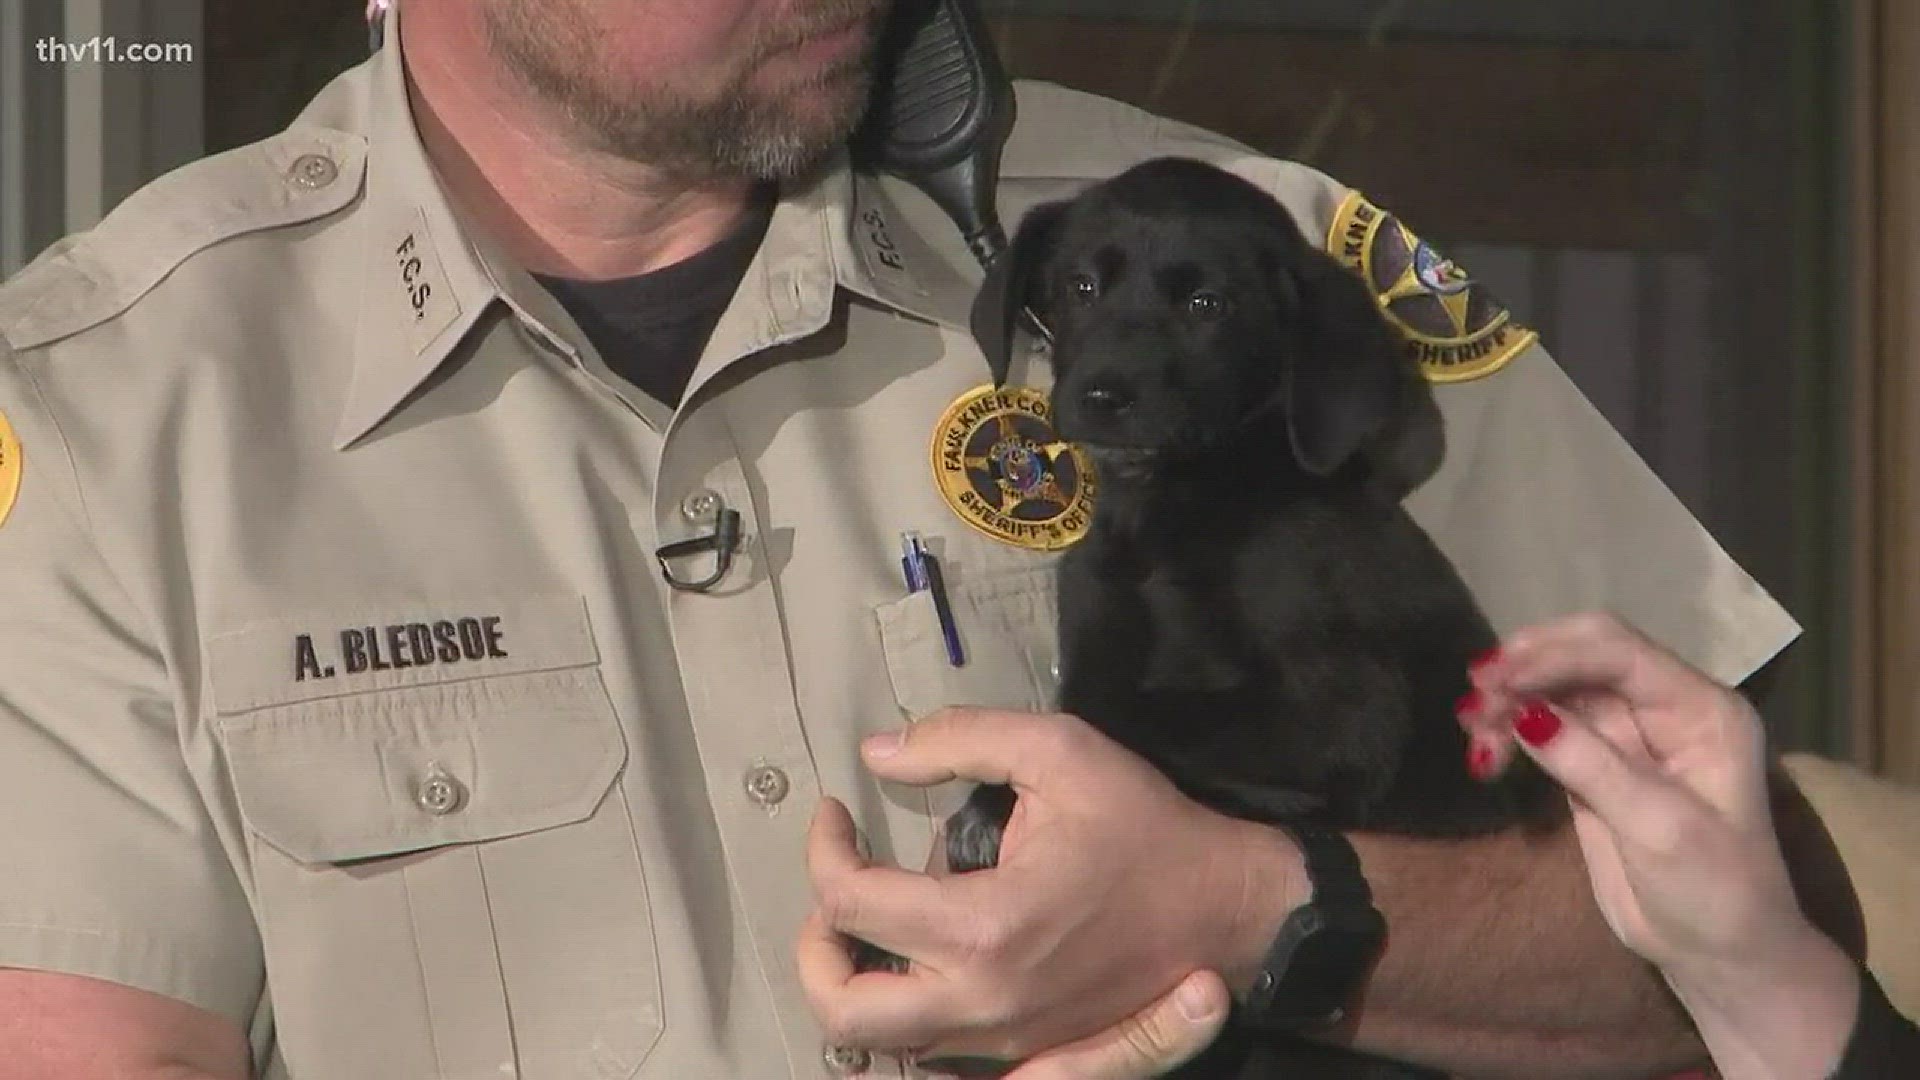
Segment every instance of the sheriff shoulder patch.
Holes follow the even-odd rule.
[[[939,492],[952,510],[970,526],[999,541],[1034,550],[1049,551],[1067,548],[1084,536],[1090,525],[1095,486],[1093,470],[1078,449],[1060,439],[1052,426],[1049,399],[1039,391],[1023,387],[987,386],[972,389],[955,400],[939,418],[931,445],[932,466]]]
[[[1426,377],[1433,382],[1457,382],[1492,374],[1536,341],[1538,333],[1514,321],[1512,313],[1483,286],[1413,233],[1404,224],[1354,192],[1343,201],[1334,216],[1327,240],[1327,251],[1369,284],[1385,317],[1405,336]]]
[[[17,497],[22,475],[22,448],[4,413],[0,413],[0,524],[4,524]]]

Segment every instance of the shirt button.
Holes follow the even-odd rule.
[[[415,801],[423,811],[438,816],[450,813],[460,808],[465,803],[466,793],[464,785],[455,777],[436,769],[421,780],[415,788]]]
[[[329,185],[337,178],[338,170],[334,161],[322,154],[304,154],[297,158],[290,169],[290,176],[297,185],[310,189],[318,189]]]
[[[750,798],[761,807],[771,807],[781,802],[790,792],[790,781],[784,771],[774,766],[761,765],[748,770],[745,779],[745,788]]]
[[[833,1075],[845,1077],[852,1076],[865,1072],[872,1064],[872,1055],[864,1049],[847,1047],[829,1046],[823,1050],[823,1059],[828,1069]]]
[[[713,518],[721,503],[719,495],[712,491],[703,489],[687,495],[682,504],[681,509],[684,517],[690,521],[699,522]]]

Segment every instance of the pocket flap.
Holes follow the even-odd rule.
[[[226,755],[241,813],[249,829],[294,859],[310,863],[345,862],[523,833],[580,821],[591,815],[626,762],[626,743],[596,667],[585,667],[353,694],[224,717],[215,728]]]

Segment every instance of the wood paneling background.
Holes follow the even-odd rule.
[[[991,21],[996,42],[1012,71],[1106,95],[1234,137],[1264,152],[1308,161],[1364,190],[1425,233],[1507,244],[1663,251],[1697,249],[1704,241],[1703,71],[1697,54],[1678,48],[1445,42],[1370,43],[1347,36],[1241,28],[1173,28],[1081,18],[1000,17]]]
[[[262,139],[283,128],[328,80],[367,56],[367,38],[360,0],[205,0],[206,141],[211,152]]]
[[[1861,195],[1854,226],[1863,238],[1855,272],[1872,287],[1859,290],[1857,410],[1862,419],[1853,439],[1855,474],[1863,494],[1856,508],[1853,585],[1859,646],[1854,655],[1854,676],[1861,687],[1852,719],[1861,760],[1889,774],[1920,783],[1920,596],[1920,314],[1913,301],[1920,288],[1920,10],[1907,0],[1861,0],[1859,87],[1870,107],[1861,111],[1856,191]]]

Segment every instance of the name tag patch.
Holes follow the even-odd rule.
[[[314,634],[298,634],[294,643],[295,681],[334,678],[343,671],[348,674],[504,659],[510,655],[505,646],[501,615],[485,615],[442,620],[344,628],[331,635],[320,635],[320,646]],[[332,650],[324,659],[323,650]]]
[[[599,662],[584,596],[564,593],[510,595],[477,589],[472,595],[412,596],[390,600],[346,601],[314,608],[288,604],[284,615],[242,622],[207,638],[210,705],[221,715],[231,715],[259,708],[405,688],[479,680],[593,665]]]

